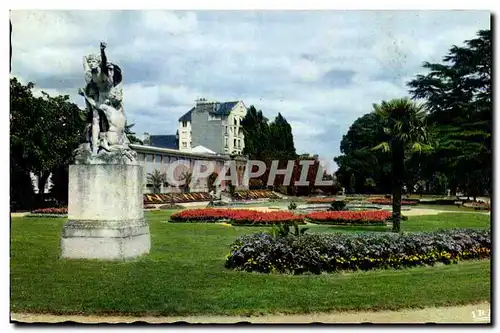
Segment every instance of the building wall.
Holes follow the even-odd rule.
[[[189,151],[193,147],[191,143],[192,143],[192,133],[191,135],[192,129],[191,122],[188,121],[184,122],[180,121],[179,124],[179,150],[182,151]]]
[[[199,145],[203,146],[215,152],[220,153],[224,153],[223,144],[223,129],[222,125],[223,121],[222,117],[214,118],[209,115],[209,110],[213,110],[213,103],[198,103],[191,116],[192,120],[191,127],[192,125],[192,147],[195,147]]]
[[[224,125],[225,127],[224,129],[225,139],[228,143],[228,151],[225,152],[232,154],[232,153],[241,154],[244,147],[244,139],[243,130],[241,126],[241,122],[246,114],[247,110],[244,104],[240,101],[233,109]]]
[[[225,162],[229,160],[229,157],[225,156],[209,156],[201,154],[195,154],[148,146],[149,147],[138,145],[131,145],[131,148],[137,152],[137,158],[143,164],[144,193],[152,193],[154,188],[147,186],[148,180],[148,174],[158,170],[163,173],[167,170],[169,164],[179,160],[188,161],[188,162],[192,168],[196,160],[208,160],[215,161],[215,172],[219,173],[222,169]],[[208,192],[208,184],[207,179],[201,179],[197,185],[190,189],[191,192]],[[237,163],[240,182],[242,178],[244,165],[246,165],[246,158],[240,157]],[[175,187],[167,187],[162,185],[160,192],[162,193],[181,192],[183,188]],[[179,166],[173,176],[176,178],[180,177],[183,169]],[[223,184],[221,189],[225,189],[227,187]],[[238,188],[247,188],[243,186],[238,186]]]

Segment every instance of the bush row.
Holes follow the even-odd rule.
[[[491,252],[491,235],[489,230],[461,229],[451,229],[427,233],[397,234],[390,233],[384,234],[377,233],[357,234],[344,233],[330,234],[306,234],[299,236],[274,237],[268,234],[260,233],[240,237],[232,244],[225,265],[228,268],[252,272],[269,273],[273,272],[295,274],[310,273],[319,274],[323,272],[329,273],[344,270],[369,270],[379,268],[401,268],[414,266],[431,265],[438,263],[451,264],[461,260],[490,258]]]

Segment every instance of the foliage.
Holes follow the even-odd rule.
[[[126,134],[128,139],[131,144],[138,144],[143,145],[143,141],[136,137],[135,132],[132,132],[131,128],[136,124],[127,124],[126,122],[125,127],[125,134]]]
[[[183,182],[184,180],[183,190],[185,193],[189,193],[190,191],[190,186],[193,178],[193,174],[191,171],[187,170],[185,171],[183,171],[180,178]]]
[[[343,211],[345,208],[347,204],[348,203],[342,200],[338,200],[340,201],[335,201],[331,202],[331,204],[329,210],[334,211]]]
[[[209,175],[207,185],[209,191],[214,191],[216,190],[215,181],[217,180],[218,174],[217,172],[213,172]]]
[[[306,215],[305,217],[310,222],[318,224],[326,224],[335,225],[339,224],[344,225],[351,225],[355,224],[366,225],[385,225],[386,220],[391,216],[391,212],[385,211],[373,211],[329,211],[313,212]]]
[[[161,187],[164,182],[166,182],[166,174],[161,172],[161,171],[156,169],[151,173],[147,173],[147,178],[148,184],[151,184],[153,188],[153,193],[158,194],[156,193],[160,193]]]
[[[492,79],[492,30],[482,30],[477,33],[476,38],[465,41],[464,46],[453,46],[443,59],[443,63],[433,63],[425,62],[423,66],[427,74],[417,76],[409,82],[410,92],[414,98],[424,99],[429,113],[428,119],[436,133],[436,148],[426,161],[429,165],[426,171],[427,177],[431,177],[433,173],[440,172],[446,177],[453,192],[457,186],[468,195],[476,196],[481,193],[491,193],[492,165],[492,95],[491,91]]]
[[[408,152],[415,152],[420,153],[429,151],[433,148],[429,144],[429,135],[426,122],[426,112],[423,106],[415,103],[406,98],[383,101],[380,105],[374,104],[374,112],[382,119],[384,131],[383,141],[370,150],[375,151],[380,150],[384,152],[391,152],[392,175],[393,211],[393,232],[400,232],[401,201],[403,184],[405,175],[405,160]]]
[[[232,268],[252,272],[269,273],[273,272],[297,274],[302,274],[307,272],[318,274],[325,272],[329,273],[344,270],[370,270],[378,268],[400,268],[425,265],[433,265],[437,263],[451,264],[462,260],[490,258],[491,252],[491,235],[490,230],[458,229],[426,233],[400,234],[347,234],[343,233],[331,234],[307,234],[300,237],[291,236],[274,238],[262,233],[249,235],[238,238],[230,247],[231,251],[226,261],[226,268]]]
[[[33,97],[34,84],[30,82],[26,85],[22,85],[16,78],[10,78],[10,105],[11,109],[10,132],[10,161],[11,169],[15,169],[23,175],[32,172],[39,177],[38,188],[44,189],[51,172],[60,167],[68,165],[74,158],[75,150],[82,141],[85,126],[84,113],[74,104],[69,101],[69,96],[60,96],[52,97],[42,91],[42,97]],[[20,190],[11,185],[11,194],[14,198],[19,195],[13,192]],[[39,191],[38,204],[43,202],[44,191]]]
[[[304,235],[309,228],[299,228],[301,227],[297,223],[287,224],[289,223],[285,223],[281,224],[272,224],[270,230],[266,233],[272,236],[274,238],[281,237],[285,237],[289,235],[291,230],[290,227],[294,228],[293,229],[293,233],[292,234],[297,237]]]

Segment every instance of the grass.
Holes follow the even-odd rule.
[[[414,268],[401,270],[382,270],[366,272],[294,276],[247,273],[228,270],[223,267],[229,246],[237,236],[264,230],[256,227],[231,227],[214,224],[176,224],[167,222],[171,212],[157,211],[145,214],[151,225],[152,250],[150,254],[141,258],[125,262],[105,262],[93,260],[59,260],[59,241],[64,218],[12,218],[11,235],[11,311],[62,314],[203,315],[243,315],[277,313],[304,313],[337,310],[377,310],[465,304],[490,300],[490,261],[468,261],[456,265]],[[434,216],[411,217],[403,223],[403,230],[434,230],[438,227],[488,227],[489,217],[479,214],[441,214]],[[337,227],[313,226],[316,232],[330,232]],[[354,228],[350,232],[365,231]]]

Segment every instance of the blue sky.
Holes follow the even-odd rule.
[[[331,159],[339,154],[340,140],[354,120],[371,110],[371,105],[385,99],[407,96],[406,82],[422,71],[422,61],[438,62],[451,46],[475,37],[475,32],[490,27],[490,13],[485,11],[12,11],[13,37],[12,74],[24,82],[33,81],[38,89],[52,94],[69,94],[73,102],[83,107],[83,99],[77,95],[77,89],[84,86],[82,59],[84,55],[99,52],[99,41],[106,41],[108,58],[119,65],[124,71],[124,104],[129,123],[135,123],[136,133],[173,134],[177,127],[177,119],[192,107],[196,98],[222,101],[243,100],[247,106],[254,105],[272,120],[280,111],[291,124],[298,153],[318,153],[331,172],[337,168]]]

